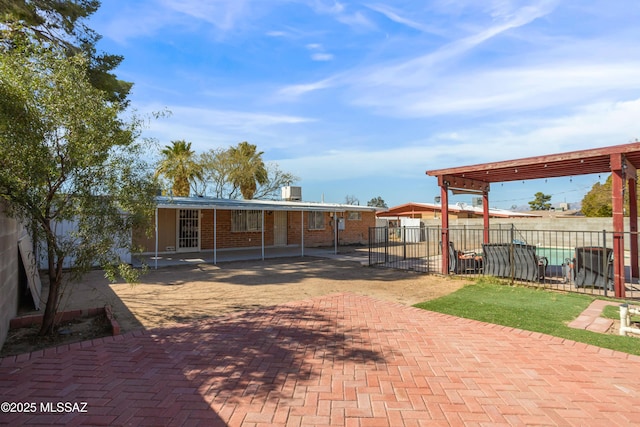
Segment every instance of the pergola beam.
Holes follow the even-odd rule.
[[[455,194],[476,194],[478,193],[483,194],[489,191],[489,183],[479,180],[452,175],[443,175],[438,177],[438,182],[441,187],[445,186]]]

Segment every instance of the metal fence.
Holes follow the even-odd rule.
[[[449,244],[443,246],[449,253],[449,273],[472,277],[493,276],[514,282],[522,282],[541,287],[566,291],[613,297],[613,233],[604,230],[599,232],[584,231],[522,230],[512,226],[488,229],[490,244],[484,244],[484,229],[464,226],[449,228]],[[372,227],[369,231],[369,265],[409,270],[430,274],[442,274],[442,227]],[[632,277],[630,265],[630,239],[638,239],[637,234],[625,233],[625,296],[630,299],[640,299],[639,277]]]

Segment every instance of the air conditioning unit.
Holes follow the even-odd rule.
[[[481,206],[483,205],[483,201],[482,197],[475,197],[473,198],[472,199],[472,206]]]
[[[301,193],[301,187],[297,186],[284,186],[286,187],[282,187],[282,199],[288,201],[300,201],[302,200]]]

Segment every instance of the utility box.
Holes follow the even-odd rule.
[[[302,200],[301,193],[301,187],[297,186],[286,186],[281,188],[281,194],[282,200],[289,201],[300,201]]]

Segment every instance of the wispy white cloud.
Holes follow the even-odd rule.
[[[341,14],[336,17],[337,21],[342,23],[351,27],[362,30],[372,30],[376,28],[376,24],[372,21],[362,13],[359,11],[354,13],[348,14]]]
[[[317,13],[319,14],[332,16],[336,21],[355,29],[368,30],[376,28],[376,24],[372,21],[359,10],[351,11],[353,5],[334,1],[313,0],[308,2],[309,6]]]
[[[166,118],[160,119],[151,123],[145,135],[168,141],[179,139],[186,139],[193,142],[195,151],[201,151],[218,146],[228,146],[244,140],[258,139],[262,141],[261,148],[278,138],[268,135],[276,135],[285,128],[315,121],[315,119],[306,117],[281,114],[234,111],[173,105],[166,107],[154,104],[146,106],[140,112],[144,114],[156,111],[169,110],[171,114]]]
[[[544,2],[538,7],[528,7],[515,11],[505,20],[449,43],[432,52],[389,64],[383,64],[377,63],[371,66],[349,70],[314,83],[294,85],[280,89],[281,93],[301,95],[313,91],[330,87],[329,82],[337,86],[345,86],[354,90],[357,105],[363,106],[368,105],[384,104],[395,98],[401,98],[414,94],[421,89],[433,85],[434,80],[442,75],[446,76],[446,67],[481,44],[509,30],[523,26],[543,16],[551,11],[551,2]]]
[[[384,87],[373,96],[362,89],[354,100],[359,105],[371,107],[401,116],[410,117],[421,117],[445,114],[486,113],[502,111],[518,112],[570,105],[597,96],[603,96],[612,91],[620,92],[631,89],[640,89],[640,76],[637,72],[640,62],[602,64],[582,63],[537,65],[531,67],[511,68],[483,71],[478,71],[472,75],[460,74],[449,76],[440,76],[437,81],[414,86],[413,92]]]
[[[427,24],[411,19],[404,17],[402,13],[387,5],[381,4],[367,4],[366,7],[385,16],[387,18],[392,21],[408,27],[422,32],[441,36],[445,34],[443,30]]]
[[[311,55],[311,59],[315,61],[330,61],[334,59],[334,55],[329,53],[314,53]]]
[[[276,98],[280,98],[282,100],[290,100],[292,98],[296,98],[307,93],[331,87],[335,85],[335,78],[329,78],[323,80],[307,84],[290,85],[279,89],[276,94]],[[282,97],[286,98],[287,99],[282,99]]]
[[[354,78],[360,84],[378,86],[382,85],[395,86],[413,86],[417,83],[433,77],[436,72],[441,70],[435,67],[441,67],[453,60],[458,60],[463,55],[485,42],[500,35],[509,30],[523,26],[545,15],[550,10],[542,8],[528,8],[519,11],[507,20],[483,29],[467,36],[446,44],[437,50],[399,63],[386,66],[376,66],[364,73],[360,70],[355,71],[359,76],[364,74],[364,78]]]
[[[173,32],[177,29],[188,32],[202,30],[201,24],[206,24],[219,35],[245,27],[268,11],[289,0],[271,0],[268,5],[263,2],[252,0],[148,0],[126,5],[119,9],[121,13],[102,30],[103,35],[121,43],[125,43],[129,40],[140,37],[148,37],[160,34],[169,27]],[[130,14],[128,10],[136,10]]]
[[[324,48],[322,44],[316,43],[311,43],[306,45],[306,48],[312,52],[311,59],[315,61],[330,61],[334,59],[334,55],[330,53],[324,52]]]

